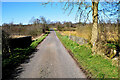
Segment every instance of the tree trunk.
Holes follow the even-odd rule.
[[[95,54],[96,51],[96,47],[97,49],[96,44],[98,40],[98,3],[100,2],[96,1],[93,2],[93,0],[92,1],[92,7],[93,13],[92,14],[93,18],[93,22],[92,33],[91,42],[93,46],[92,50]]]
[[[117,20],[117,24],[118,34],[118,45],[117,50],[119,58],[119,62],[120,62],[120,20]],[[119,76],[120,78],[120,73]],[[120,70],[120,67],[119,68]],[[119,65],[120,65],[120,64],[119,64]]]
[[[42,32],[45,33],[45,24],[43,24],[43,27]]]

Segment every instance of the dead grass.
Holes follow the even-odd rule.
[[[75,30],[77,31],[61,31],[62,36],[63,35],[67,35],[70,36],[71,35],[81,37],[86,39],[89,40],[91,39],[91,27],[85,26],[87,27],[79,27]]]
[[[70,36],[71,35],[81,37],[86,39],[90,41],[91,39],[92,25],[84,25],[86,26],[81,26],[77,27],[75,31],[60,31],[62,35],[66,35]],[[103,32],[102,33],[100,28],[102,27],[97,28],[99,29],[99,37],[102,39],[100,40],[104,40],[105,37],[107,41],[117,41],[118,39],[118,34],[116,30],[117,29],[112,28],[108,26],[107,27],[106,31]],[[113,25],[112,27],[114,27]],[[105,36],[106,34],[106,38]]]
[[[117,41],[118,39],[117,32],[107,32],[107,40],[110,41]]]

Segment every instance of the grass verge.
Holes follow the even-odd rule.
[[[69,39],[68,36],[63,36],[58,32],[56,32],[56,33],[58,37],[66,48],[71,51],[74,58],[78,60],[77,61],[82,68],[89,74],[86,75],[92,78],[118,78],[118,68],[119,67],[112,65],[112,60],[110,60],[106,59],[101,56],[96,54],[97,55],[92,55],[92,53],[91,48],[84,46],[86,45],[81,45],[81,46],[75,42]]]
[[[10,57],[6,59],[5,58],[2,62],[3,73],[1,74],[3,74],[3,78],[10,77],[8,76],[12,73],[10,71],[12,70],[21,63],[25,61],[24,60],[29,58],[29,54],[30,56],[35,49],[36,49],[37,45],[45,39],[48,34],[44,34],[46,35],[41,36],[37,39],[31,43],[31,45],[27,48],[21,49],[23,48],[19,48],[13,49],[15,50],[11,53],[13,54],[10,54]]]

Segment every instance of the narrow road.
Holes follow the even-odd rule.
[[[31,58],[29,63],[23,64],[22,65],[24,70],[21,72],[18,78],[86,78],[85,74],[83,73],[77,65],[74,60],[69,54],[58,38],[56,35],[57,34],[53,31],[50,32],[50,33],[42,43],[37,47],[38,51],[36,53],[35,51],[34,57]]]

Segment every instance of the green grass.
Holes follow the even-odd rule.
[[[76,58],[78,60],[79,64],[80,65],[87,71],[93,75],[88,74],[88,76],[92,77],[93,78],[118,78],[118,67],[113,65],[112,64],[112,60],[109,60],[104,58],[99,55],[95,54],[96,55],[92,55],[92,52],[90,47],[87,47],[84,45],[81,46],[75,42],[69,39],[68,36],[62,36],[60,33],[56,32],[57,35],[66,48],[72,52],[75,59]]]
[[[39,38],[33,42],[31,44],[28,48],[23,48],[25,49],[19,48],[13,49],[15,50],[11,53],[13,54],[10,54],[10,57],[6,59],[5,58],[2,62],[2,67],[5,68],[3,67],[18,65],[16,64],[23,62],[21,61],[25,61],[23,60],[30,57],[29,56],[31,53],[44,38],[45,40],[45,37],[49,34],[45,34],[45,35],[39,37],[41,38]]]
[[[32,49],[36,49],[35,48],[47,35],[46,33],[45,35],[41,37],[32,43],[30,46]]]

